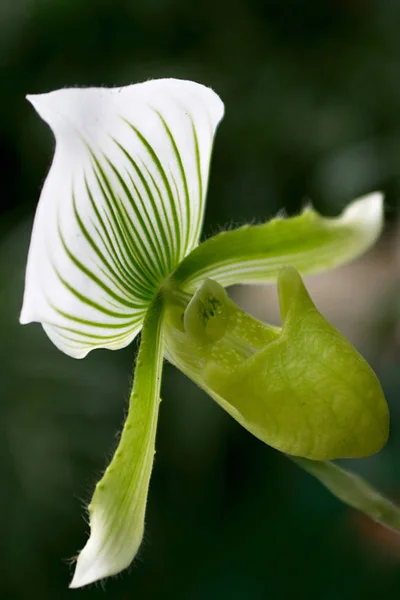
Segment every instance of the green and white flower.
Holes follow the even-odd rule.
[[[344,263],[365,252],[379,237],[383,219],[382,196],[377,192],[354,202],[337,218],[328,220],[309,208],[299,216],[223,232],[199,245],[214,135],[225,109],[214,91],[193,82],[167,79],[112,89],[66,89],[27,98],[52,129],[56,142],[54,159],[40,197],[29,252],[21,323],[40,322],[53,343],[66,354],[80,359],[94,348],[118,349],[127,345],[141,332],[141,339],[127,419],[115,455],[95,490],[89,509],[91,534],[79,555],[71,587],[79,587],[121,571],[131,563],[142,540],[147,495],[154,454],[163,358],[168,359],[207,391],[221,406],[258,438],[287,454],[322,481],[338,497],[387,525],[400,530],[399,510],[355,476],[324,460],[337,458],[365,456],[379,450],[387,440],[389,419],[386,403],[377,378],[358,352],[318,313],[298,273],[316,273]],[[282,318],[282,329],[260,323],[239,309],[223,289],[231,284],[278,281]]]

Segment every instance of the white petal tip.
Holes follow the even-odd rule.
[[[129,566],[133,558],[131,554],[114,557],[112,561],[108,556],[103,547],[99,547],[97,537],[91,537],[79,555],[77,561],[73,578],[69,586],[72,589],[80,588],[106,578],[117,574]]]
[[[69,587],[73,589],[82,587],[91,584],[98,580],[106,577],[112,574],[110,571],[110,565],[106,563],[106,565],[93,551],[93,540],[90,538],[88,542],[79,555],[76,565],[74,575]]]
[[[27,318],[21,313],[21,314],[19,318],[19,322],[22,326],[23,325],[30,323],[30,320]]]
[[[48,92],[50,93],[34,94],[29,94],[25,96],[26,100],[30,103],[41,118],[46,122],[48,122],[46,116],[50,113],[54,111],[54,106],[51,101],[53,96],[58,92]]]
[[[37,109],[37,105],[40,104],[40,98],[46,95],[47,94],[29,94],[25,96],[26,100],[36,109]]]
[[[102,578],[107,576],[107,573],[104,573],[100,570],[94,568],[87,565],[82,566],[78,559],[78,561],[73,578],[69,586],[70,589],[75,589],[80,588],[95,582]]]
[[[29,313],[25,306],[23,306],[20,313],[19,319],[19,323],[22,325],[24,325],[32,322],[34,319]]]
[[[350,219],[355,218],[359,218],[364,221],[379,221],[383,216],[383,204],[384,196],[382,192],[374,192],[359,198],[358,198],[349,205],[345,211],[346,215]]]

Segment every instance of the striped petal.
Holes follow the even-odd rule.
[[[162,281],[196,245],[201,231],[211,151],[215,130],[223,114],[223,104],[214,92],[199,84],[177,80],[156,80],[141,84],[111,89],[66,89],[29,98],[39,114],[50,126],[56,138],[56,149],[52,165],[42,191],[33,230],[27,268],[21,323],[40,321],[53,342],[68,355],[81,358],[95,347],[119,348],[128,344],[141,328],[146,310]]]
[[[90,524],[91,532],[89,540],[79,555],[74,576],[70,587],[75,588],[83,586],[121,571],[131,563],[142,541],[144,526],[144,518],[149,484],[155,450],[155,439],[160,399],[160,389],[163,355],[162,314],[163,306],[159,295],[152,304],[146,316],[135,372],[134,386],[131,394],[129,411],[118,447],[110,464],[97,486],[89,507]]]
[[[309,274],[324,271],[348,262],[365,252],[374,244],[382,229],[383,221],[383,199],[381,193],[374,193],[352,202],[338,218],[325,218],[309,207],[299,216],[286,219],[278,218],[259,226],[247,226],[231,231],[224,232],[206,241],[189,254],[179,266],[173,276],[176,283],[191,291],[197,289],[205,279],[210,278],[217,281],[224,286],[243,283],[269,282],[276,279],[279,271],[283,266],[292,265],[302,274]]]

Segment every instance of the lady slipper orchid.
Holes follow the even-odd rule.
[[[40,322],[53,343],[68,355],[79,359],[95,348],[117,349],[128,345],[141,330],[141,338],[128,414],[114,457],[97,486],[89,507],[91,536],[79,555],[71,587],[79,587],[119,572],[131,563],[142,540],[147,495],[154,454],[163,357],[187,374],[240,423],[261,440],[287,454],[322,481],[336,496],[386,525],[400,530],[399,510],[354,475],[324,460],[364,456],[379,451],[388,437],[388,409],[379,383],[371,368],[343,336],[324,319],[311,300],[299,275],[327,270],[350,260],[366,251],[380,235],[383,220],[382,197],[378,192],[353,202],[338,218],[324,218],[309,207],[299,216],[223,232],[200,244],[211,153],[216,128],[223,116],[224,106],[214,91],[194,82],[166,79],[111,89],[66,89],[27,98],[54,133],[56,144],[54,158],[40,197],[29,250],[21,323]],[[278,280],[282,328],[266,325],[249,316],[228,297],[225,287],[240,283],[268,282]]]

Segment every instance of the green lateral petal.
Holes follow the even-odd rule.
[[[160,397],[159,399],[163,356],[162,319],[162,300],[158,296],[151,306],[144,322],[140,347],[136,365],[134,383],[130,400],[129,411],[117,449],[111,462],[97,486],[89,507],[90,524],[91,532],[89,540],[79,555],[74,576],[70,587],[77,588],[119,572],[130,564],[138,550],[143,536],[145,511],[149,484],[155,450],[155,439]]]
[[[215,130],[223,114],[223,103],[212,90],[192,82],[169,79],[153,81],[121,88],[66,89],[28,98],[39,114],[51,126],[56,142],[55,156],[41,194],[33,230],[29,254],[21,322],[41,321],[49,336],[60,349],[74,357],[82,357],[95,347],[118,348],[127,345],[140,329],[147,308],[163,280],[197,243],[202,224],[211,152]]]
[[[369,516],[374,521],[388,528],[400,533],[400,507],[393,503],[356,474],[344,469],[333,463],[316,461],[300,458],[292,458],[296,464],[308,472],[315,477],[334,495],[343,502],[353,508]]]
[[[285,219],[277,218],[263,225],[257,226],[247,226],[234,230],[221,233],[207,240],[190,253],[177,268],[173,276],[175,281],[189,290],[194,290],[208,277],[225,286],[243,283],[269,282],[276,279],[278,271],[281,267],[290,264],[303,274],[315,273],[327,270],[352,260],[367,250],[377,239],[381,231],[383,223],[383,198],[381,193],[375,193],[356,200],[350,204],[338,218],[325,218],[309,207],[299,216]]]

